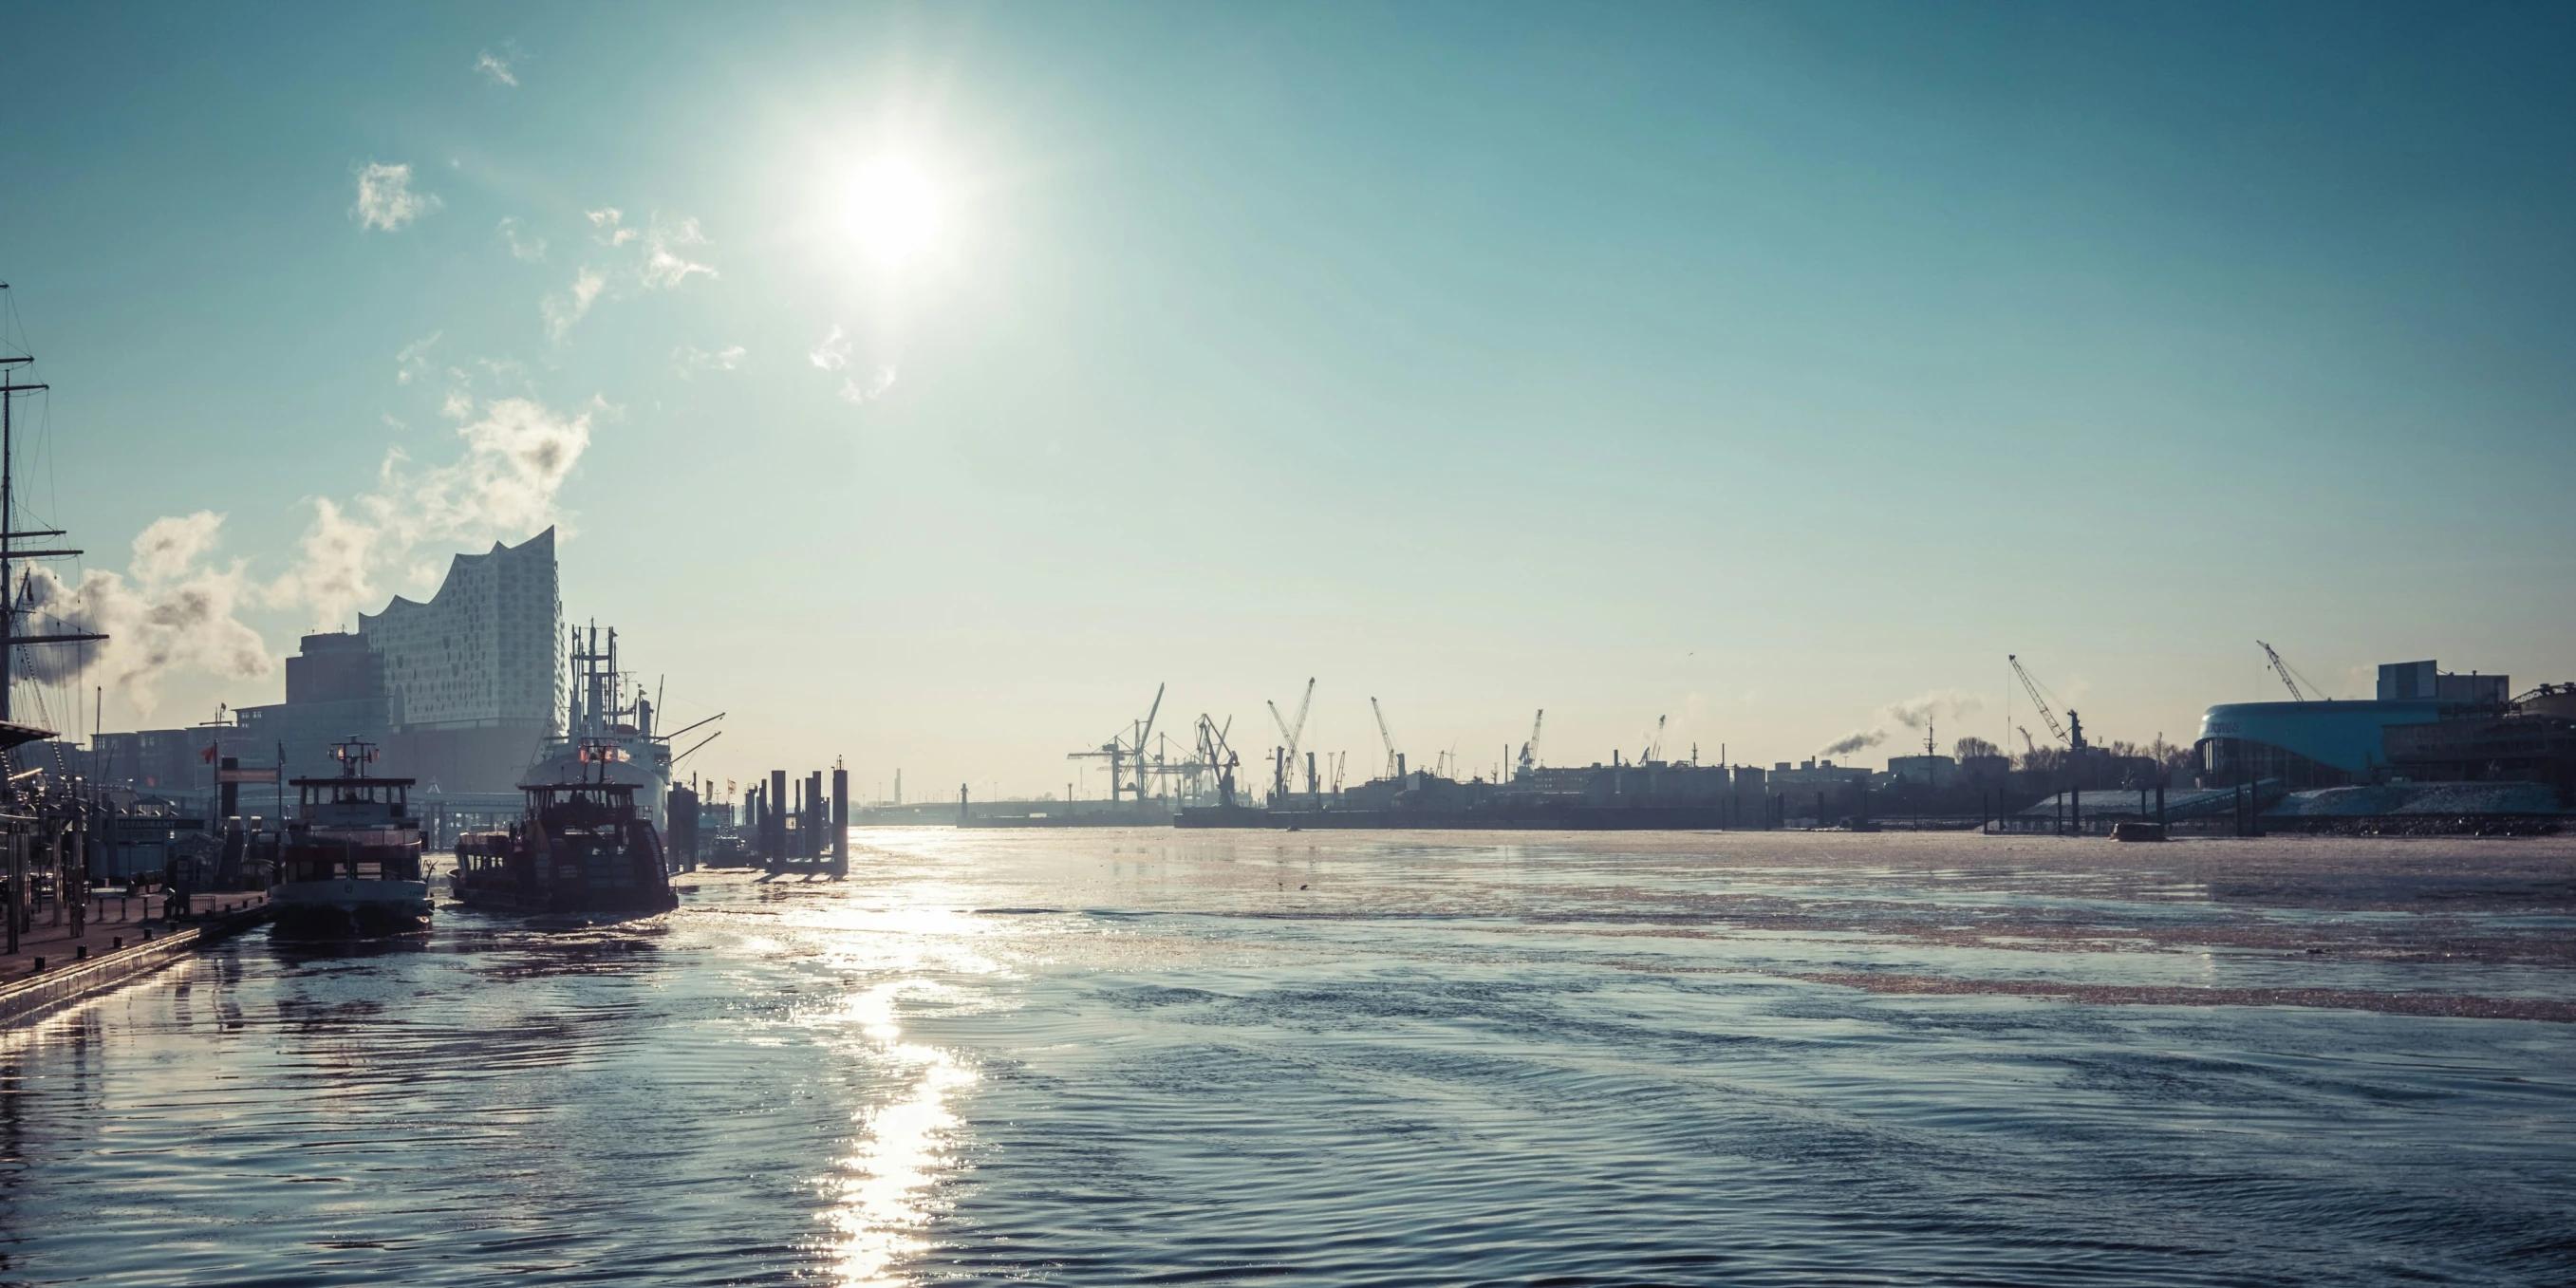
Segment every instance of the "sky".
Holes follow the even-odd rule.
[[[1126,730],[1165,685],[1160,729],[1228,719],[1249,764],[1314,677],[1308,749],[1347,752],[1354,782],[1384,759],[1370,697],[1412,762],[1488,772],[1546,710],[1541,760],[1583,764],[1644,750],[1768,765],[1859,738],[1866,763],[1936,736],[2047,737],[2006,668],[2015,653],[2097,739],[2189,741],[2208,704],[2285,697],[2254,642],[2266,639],[2333,696],[2368,697],[2377,663],[2427,657],[2528,682],[2576,679],[2576,361],[2576,16],[2562,6],[1181,4],[349,7],[19,6],[0,25],[0,279],[10,283],[6,332],[51,391],[20,400],[26,517],[69,528],[88,554],[53,589],[124,625],[126,642],[42,693],[56,722],[160,728],[279,698],[297,635],[433,591],[449,557],[558,525],[565,615],[611,625],[674,719],[726,713],[723,738],[680,767],[723,779],[847,762],[860,794],[1100,792],[1075,752]]]

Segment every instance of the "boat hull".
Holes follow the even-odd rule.
[[[677,894],[666,891],[608,895],[592,892],[531,889],[496,883],[457,883],[451,887],[453,897],[462,905],[482,911],[519,916],[558,915],[594,915],[647,916],[674,910],[678,905]]]
[[[426,881],[338,879],[281,883],[269,889],[275,937],[302,939],[364,938],[417,933],[427,930],[433,909]]]

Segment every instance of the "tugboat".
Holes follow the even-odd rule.
[[[466,906],[513,914],[596,914],[647,915],[673,910],[679,903],[667,880],[663,849],[649,816],[634,798],[641,784],[617,781],[611,767],[623,756],[622,748],[605,740],[584,740],[578,748],[575,781],[522,783],[527,799],[526,815],[505,832],[469,834],[459,840],[451,890]]]
[[[432,911],[429,890],[422,872],[423,841],[420,821],[409,812],[407,796],[414,779],[372,777],[364,770],[378,755],[373,745],[354,740],[335,745],[332,756],[341,763],[338,777],[291,779],[299,794],[299,810],[280,846],[277,878],[268,893],[278,937],[332,939],[407,934],[425,930]]]
[[[527,782],[556,783],[602,776],[638,786],[640,802],[657,831],[668,829],[667,809],[674,762],[672,739],[723,717],[715,716],[669,733],[657,729],[658,704],[618,669],[618,631],[594,626],[571,628],[565,734],[540,746],[529,770]],[[609,745],[617,755],[606,761],[584,759],[584,748],[595,743]]]

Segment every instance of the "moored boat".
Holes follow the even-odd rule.
[[[407,794],[415,779],[370,776],[363,771],[377,757],[374,745],[352,740],[333,748],[342,772],[336,777],[291,779],[299,794],[298,812],[280,846],[277,875],[268,893],[277,935],[290,938],[350,938],[410,933],[426,929],[432,905],[422,870],[423,841],[420,820],[411,813]]]
[[[636,799],[639,784],[616,781],[610,769],[621,752],[612,743],[589,741],[581,744],[572,781],[541,781],[521,784],[527,800],[526,814],[506,831],[469,834],[459,840],[451,890],[468,907],[515,914],[601,914],[646,915],[675,909],[678,897],[669,886],[661,843],[649,815]]]

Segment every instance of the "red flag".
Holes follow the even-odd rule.
[[[219,743],[210,746],[200,753],[203,760],[211,765],[218,759]]]

